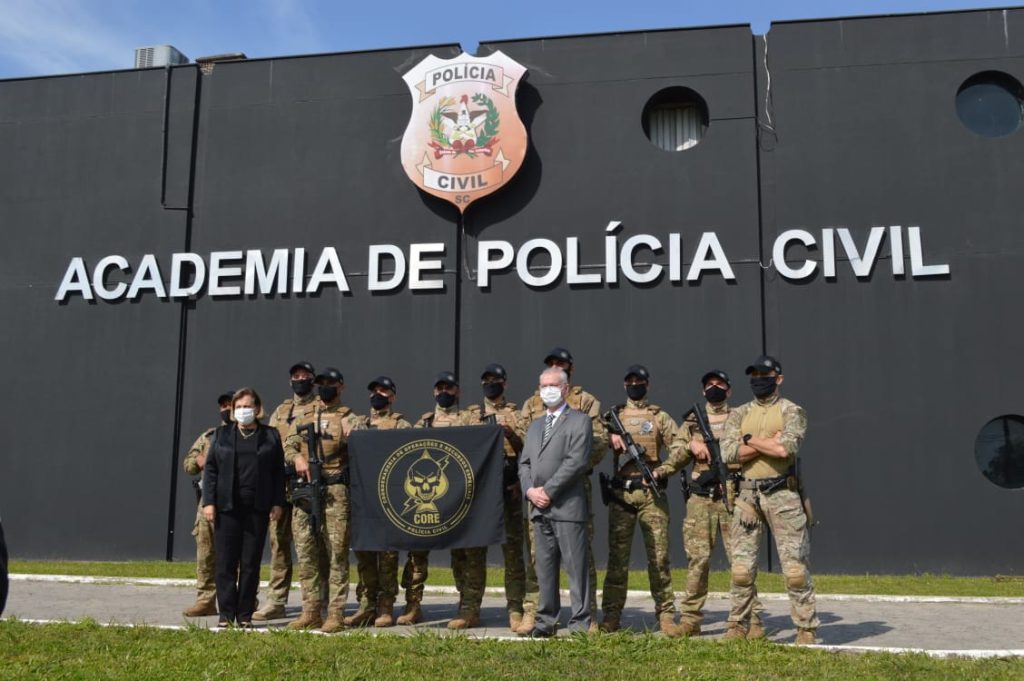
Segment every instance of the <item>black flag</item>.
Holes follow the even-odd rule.
[[[503,430],[498,426],[482,425],[469,427],[387,430],[360,430],[352,433],[348,441],[352,522],[352,549],[368,551],[397,550],[426,550],[476,547],[504,543],[503,516]]]

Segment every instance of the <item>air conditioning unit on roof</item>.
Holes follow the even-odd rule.
[[[174,47],[170,45],[160,45],[158,46],[144,47],[135,49],[135,68],[141,68],[160,67],[170,65],[189,64],[189,58],[183,54]]]

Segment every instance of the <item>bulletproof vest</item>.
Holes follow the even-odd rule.
[[[507,425],[515,429],[516,422],[514,417],[517,410],[516,404],[511,402],[507,401],[499,405],[485,401],[484,402],[484,416],[495,415],[496,420],[498,425],[503,426]],[[503,436],[502,440],[506,457],[516,458],[516,453],[507,437]]]
[[[756,438],[769,438],[783,429],[783,419],[781,399],[769,405],[762,405],[755,400],[749,403],[749,408],[741,423],[741,435],[750,434]],[[787,474],[790,467],[789,459],[781,459],[760,455],[743,464],[743,476],[748,479],[769,478]]]
[[[402,420],[402,414],[395,412],[389,412],[383,415],[379,415],[374,411],[369,417],[368,422],[371,429],[389,430],[398,428]]]
[[[660,462],[659,452],[663,439],[663,435],[655,415],[662,410],[656,405],[635,406],[627,404],[618,412],[620,420],[637,445],[645,448],[645,461],[651,466],[657,466]],[[628,462],[620,471],[620,475],[635,475],[640,474],[634,463]]]
[[[720,441],[724,435],[725,425],[729,415],[729,410],[727,406],[724,411],[719,413],[713,413],[711,410],[707,411],[707,418],[713,435]],[[692,472],[694,479],[701,474],[711,469],[710,463],[694,461]],[[689,429],[693,437],[700,439],[700,433],[695,418],[691,416],[684,422],[684,426]],[[728,468],[732,469],[734,468],[731,464]]]
[[[347,465],[348,453],[348,442],[343,430],[343,423],[352,411],[346,406],[339,405],[332,407],[321,408],[317,428],[321,435],[323,464],[324,471],[331,472],[339,472]],[[303,440],[303,452],[306,448],[305,440]]]
[[[296,421],[301,423],[310,421],[313,417],[318,406],[318,401],[315,396],[304,403],[299,404],[293,399],[286,400],[275,409],[271,421],[275,424],[281,438],[282,444],[286,440],[291,424]]]
[[[479,413],[477,409],[473,408],[462,410],[451,409],[450,411],[446,411],[440,408],[436,408],[433,412],[429,412],[423,415],[421,419],[424,423],[424,427],[436,428],[475,425],[479,425]]]

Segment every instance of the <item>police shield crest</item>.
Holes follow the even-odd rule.
[[[515,105],[516,89],[527,69],[499,51],[485,57],[475,57],[465,53],[448,60],[429,55],[402,77],[409,87],[413,102],[411,115],[401,145],[402,164],[407,175],[422,190],[452,203],[463,213],[472,202],[498,190],[516,174],[523,164],[527,145],[527,133]]]

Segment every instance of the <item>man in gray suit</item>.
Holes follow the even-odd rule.
[[[540,594],[535,628],[521,634],[547,638],[554,634],[560,609],[559,576],[560,563],[564,565],[569,578],[572,613],[569,623],[569,631],[587,631],[590,626],[589,578],[586,527],[589,511],[584,483],[592,441],[592,423],[588,415],[568,407],[565,400],[569,387],[567,374],[561,369],[552,366],[540,375],[539,392],[547,411],[529,426],[519,465],[520,483],[529,504],[536,551],[536,571]]]

